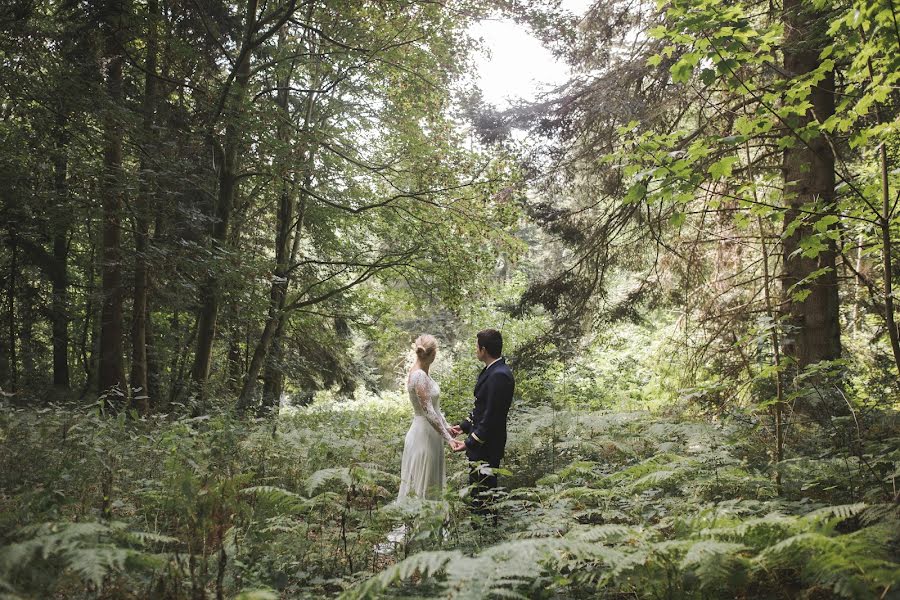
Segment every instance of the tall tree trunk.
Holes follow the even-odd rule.
[[[276,221],[275,256],[275,268],[273,273],[267,319],[262,333],[253,353],[238,403],[238,409],[243,411],[249,408],[255,394],[258,377],[264,363],[282,315],[288,288],[289,274],[289,244],[294,223],[295,196],[293,183],[289,181],[287,156],[281,158],[282,167],[281,178],[281,190]],[[276,131],[277,139],[284,144],[288,143],[290,116],[288,104],[290,81],[293,69],[292,63],[290,68],[286,69],[283,77],[279,78],[279,88],[276,99],[280,117]],[[285,34],[281,33],[279,46],[283,46]]]
[[[102,283],[103,302],[101,315],[100,356],[98,379],[99,391],[102,393],[116,387],[124,394],[128,394],[124,372],[123,327],[124,329],[121,242],[121,228],[123,204],[123,126],[118,112],[123,106],[124,31],[125,4],[123,0],[108,0],[105,9],[104,20],[105,54],[107,58],[106,86],[109,104],[106,108],[104,116],[104,185],[102,193],[103,200]]]
[[[241,161],[240,150],[242,139],[239,117],[244,107],[246,88],[250,77],[251,47],[257,27],[257,16],[258,0],[248,0],[245,15],[245,30],[238,56],[238,63],[235,67],[235,77],[226,102],[226,123],[224,144],[219,152],[219,166],[218,189],[212,238],[214,252],[227,243],[227,235],[236,192]],[[202,304],[199,316],[196,351],[192,371],[192,380],[198,388],[202,402],[206,394],[206,386],[210,371],[212,350],[221,295],[219,277],[213,273],[207,280],[202,289]]]
[[[33,382],[37,377],[36,358],[37,354],[35,346],[34,334],[36,290],[26,279],[21,287],[21,293],[19,301],[19,323],[18,334],[20,342],[22,372],[25,382]]]
[[[280,371],[281,345],[287,317],[284,310],[291,277],[291,266],[295,261],[301,239],[306,206],[305,194],[300,201],[299,214],[294,218],[296,201],[294,183],[288,180],[289,176],[286,170],[282,175],[283,186],[277,218],[276,245],[276,263],[270,295],[269,313],[261,336],[256,346],[238,404],[239,409],[246,410],[254,396],[260,371],[266,366],[261,412],[266,412],[278,403],[283,385],[283,378]],[[288,92],[294,64],[292,63],[280,82],[276,101],[281,117],[277,130],[277,138],[286,145],[290,134],[289,125],[291,118],[288,103]],[[315,88],[318,84],[318,63],[306,99],[302,130],[305,135],[309,135],[315,100]],[[309,186],[315,143],[307,138],[301,163],[304,167],[304,178]],[[310,3],[307,10],[306,21],[311,22],[314,4]],[[289,246],[293,230],[293,242]],[[285,159],[285,168],[290,163]],[[310,53],[314,55],[314,45]]]
[[[86,287],[86,300],[81,323],[81,328],[78,345],[85,381],[81,397],[85,396],[91,389],[95,382],[93,331],[96,320],[94,317],[96,309],[94,305],[95,289],[95,266],[96,242],[93,234],[89,238],[89,248],[87,264],[87,270],[85,275]]]
[[[242,359],[241,342],[242,332],[239,325],[241,313],[239,304],[233,303],[229,311],[229,320],[230,324],[227,357],[228,389],[237,392],[241,389],[242,371]]]
[[[284,375],[282,366],[284,354],[283,350],[284,332],[286,328],[287,315],[282,315],[278,322],[263,374],[263,382],[262,399],[260,411],[263,415],[278,406],[284,389]]]
[[[151,397],[149,393],[147,342],[147,325],[149,317],[148,292],[148,268],[147,255],[149,243],[150,216],[149,212],[151,188],[148,153],[154,151],[154,125],[156,106],[158,34],[157,34],[159,13],[158,0],[148,0],[148,26],[145,68],[145,86],[143,102],[142,143],[146,146],[140,158],[140,181],[135,207],[135,264],[132,327],[132,356],[131,387],[134,394],[132,404],[142,414],[149,412]]]
[[[282,369],[284,333],[289,315],[282,310],[279,315],[268,356],[265,365],[263,395],[260,413],[266,413],[272,408],[278,405],[283,392],[284,382],[284,375]],[[298,213],[291,252],[288,264],[292,265],[296,263],[303,229],[307,203],[307,198],[304,194],[301,198]],[[306,186],[310,185],[311,177],[307,175]],[[282,309],[284,308],[284,299],[282,299]],[[307,165],[311,165],[311,161],[307,161]],[[289,275],[287,284],[291,280]]]
[[[69,348],[68,275],[68,242],[67,238],[69,215],[63,213],[68,207],[68,136],[66,131],[67,119],[66,109],[61,107],[57,123],[54,163],[54,187],[56,202],[52,225],[53,229],[51,283],[52,288],[51,305],[51,322],[53,353],[53,385],[61,389],[68,389],[70,385],[70,378],[68,354]]]
[[[882,204],[882,215],[879,217],[882,237],[882,265],[884,281],[885,311],[885,320],[897,372],[900,376],[900,336],[894,315],[893,269],[892,260],[891,215],[892,209],[890,201],[889,184],[889,170],[886,144],[882,142],[879,151],[880,156]]]
[[[65,234],[58,233],[54,235],[53,246],[54,259],[60,272],[52,281],[51,320],[53,351],[53,385],[61,389],[70,389],[70,375],[68,353],[69,347],[68,279],[67,272],[68,245]]]
[[[791,329],[783,340],[785,354],[795,359],[799,369],[819,361],[838,359],[841,354],[838,287],[836,265],[836,244],[828,239],[827,248],[813,258],[802,256],[801,240],[815,232],[808,216],[792,233],[787,229],[810,208],[816,213],[814,220],[834,213],[835,182],[834,155],[824,135],[819,134],[804,142],[796,139],[793,146],[784,151],[783,171],[787,208],[784,219],[783,262],[782,282]],[[789,77],[802,77],[818,67],[820,52],[830,41],[827,35],[827,17],[800,0],[785,0],[783,14],[786,31],[784,50],[784,68]],[[797,131],[815,120],[822,122],[834,113],[834,71],[812,88],[809,99],[813,108],[790,124]],[[810,280],[811,275],[821,270],[825,273]],[[793,295],[802,290],[805,297]]]
[[[9,350],[9,391],[13,393],[17,392],[18,386],[18,366],[16,338],[15,298],[18,267],[18,247],[15,234],[13,234],[10,241],[11,247],[11,253],[10,270],[8,279],[7,298],[8,324]]]

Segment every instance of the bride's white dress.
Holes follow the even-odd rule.
[[[453,439],[449,431],[449,426],[440,410],[439,396],[440,392],[438,384],[422,370],[418,369],[411,374],[407,386],[409,396],[415,415],[409,430],[406,435],[401,465],[401,480],[398,499],[413,496],[424,498],[437,498],[442,494],[445,478],[445,464],[444,443]]]

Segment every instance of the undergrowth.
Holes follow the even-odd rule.
[[[443,500],[395,502],[402,442],[409,418],[405,398],[390,397],[354,403],[321,403],[272,420],[242,421],[224,415],[189,419],[156,418],[139,420],[64,407],[29,410],[5,408],[0,413],[0,594],[9,598],[297,598],[342,595],[348,598],[395,596],[437,597],[620,598],[888,598],[900,588],[900,514],[895,496],[900,452],[896,415],[871,415],[870,435],[844,448],[841,437],[810,423],[793,429],[783,464],[771,463],[766,425],[751,419],[701,420],[682,414],[518,407],[510,420],[512,429],[497,502],[500,524],[476,522],[465,506],[466,464],[460,456],[448,457],[448,486]],[[404,543],[385,545],[388,533],[402,523],[408,527]],[[776,467],[782,472],[780,490],[773,479]]]

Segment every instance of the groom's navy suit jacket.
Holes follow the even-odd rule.
[[[507,433],[507,417],[512,401],[515,384],[513,375],[503,357],[481,371],[474,389],[474,406],[472,411],[459,425],[468,436],[465,441],[467,458],[471,461],[483,461],[497,468],[504,455]]]

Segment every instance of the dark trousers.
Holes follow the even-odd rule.
[[[492,494],[498,486],[498,479],[496,473],[491,472],[490,475],[481,471],[483,467],[499,468],[499,463],[497,465],[471,461],[469,465],[470,504],[474,513],[486,517],[490,516],[496,524],[497,519],[496,514],[491,507]]]

